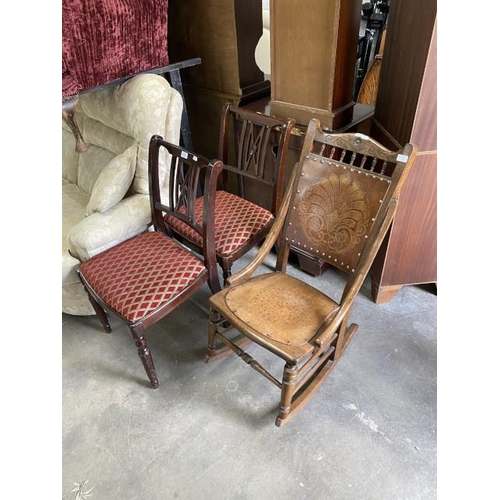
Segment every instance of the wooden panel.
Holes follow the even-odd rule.
[[[429,283],[437,281],[437,177],[436,173],[437,161],[437,153],[418,155],[401,193],[400,202],[390,235],[389,245],[385,259],[384,270],[379,282],[380,285]]]
[[[420,151],[433,151],[437,150],[437,29],[435,24],[434,28],[426,66],[423,78],[420,96],[415,116],[414,127],[411,134],[411,141],[419,146]]]
[[[354,97],[354,86],[356,67],[356,57],[361,15],[359,5],[356,1],[348,0],[340,0],[340,21],[336,43],[336,51],[335,72],[332,87],[333,94],[332,101],[332,109],[340,108],[352,101]]]
[[[315,0],[315,2],[305,2],[301,0],[272,0],[271,5],[271,113],[283,118],[292,117],[300,124],[306,126],[312,117],[318,118],[324,129],[331,130],[342,128],[351,121],[353,112],[353,93],[358,36],[361,11],[359,5],[349,0]]]
[[[198,56],[202,60],[200,65],[182,70],[182,81],[184,86],[185,102],[191,128],[194,151],[213,159],[218,153],[218,139],[222,107],[227,102],[237,105],[241,105],[265,95],[269,95],[270,83],[264,79],[264,75],[255,62],[255,49],[263,30],[261,0],[169,0],[169,33],[168,44],[172,61],[180,61]]]
[[[398,211],[389,235],[379,252],[372,268],[372,296],[377,303],[389,301],[403,285],[437,282],[437,69],[436,0],[399,0],[391,5],[378,95],[371,133],[372,137],[391,149],[398,148],[408,142],[415,144],[420,151],[401,195]]]
[[[385,48],[376,107],[374,116],[399,143],[404,144],[410,141],[414,125],[415,115],[420,95],[422,82],[427,61],[431,39],[436,17],[436,0],[399,0],[392,3],[388,23]]]
[[[272,0],[271,5],[271,99],[279,101],[288,102],[321,109],[332,110],[332,87],[335,58],[335,45],[337,40],[340,9],[340,2],[336,0],[316,0],[314,9],[309,2],[301,0]]]
[[[238,106],[239,100],[239,96],[232,94],[224,94],[210,89],[186,84],[184,87],[184,91],[186,106],[189,111],[190,122],[192,134],[194,151],[210,159],[218,157],[220,124],[222,108],[227,101]]]
[[[242,88],[248,87],[264,80],[264,75],[257,65],[255,58],[255,50],[259,40],[263,33],[262,12],[262,1],[235,0],[234,2],[236,31],[237,37],[238,63],[240,79],[240,84]]]
[[[184,70],[182,74],[183,82],[229,94],[241,95],[257,91],[252,87],[265,87],[269,93],[269,83],[264,83],[264,75],[255,62],[254,50],[263,31],[262,18],[262,4],[260,0],[169,0],[169,36],[168,43],[171,61],[175,62],[195,57],[201,57],[201,65]]]
[[[169,0],[169,47],[171,51],[171,60],[174,62],[195,57],[201,57],[201,65],[186,69],[182,74],[183,82],[232,93],[239,93],[240,85],[238,71],[238,57],[236,40],[234,4],[232,1],[222,0]]]

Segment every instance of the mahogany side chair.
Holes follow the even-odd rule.
[[[82,262],[77,272],[88,294],[91,303],[106,332],[112,331],[105,313],[113,314],[126,323],[134,340],[147,375],[153,388],[157,388],[159,383],[152,357],[145,338],[145,329],[163,318],[180,305],[207,282],[213,293],[221,289],[218,274],[218,267],[214,250],[214,219],[215,193],[219,174],[222,170],[222,162],[218,160],[209,161],[180,147],[165,141],[156,134],[150,139],[148,162],[149,186],[153,228]],[[179,219],[201,238],[204,243],[202,257],[183,246],[169,234],[170,230],[165,220],[165,213],[172,219]],[[162,203],[158,170],[160,149],[165,147],[170,165],[170,180],[167,204]],[[201,176],[204,180],[205,194],[201,211],[195,211],[197,190]]]
[[[209,298],[210,314],[206,362],[214,361],[234,352],[253,368],[277,386],[282,393],[275,425],[280,426],[289,421],[317,390],[340,358],[359,325],[348,322],[352,306],[394,217],[400,192],[418,150],[411,143],[395,153],[365,135],[356,133],[327,134],[321,130],[319,121],[313,118],[308,127],[299,161],[296,165],[278,216],[268,236],[252,260],[243,268],[228,279],[224,288]],[[336,300],[297,278],[287,274],[288,255],[293,247],[313,257],[320,257],[341,271],[339,276],[345,276],[344,285],[335,294]],[[250,341],[279,357],[285,364],[280,379],[241,348]],[[275,270],[259,268],[277,240],[279,242]]]
[[[291,119],[284,120],[241,108],[227,103],[222,110],[219,144],[219,157],[224,163],[221,187],[216,193],[215,210],[215,244],[217,259],[223,271],[224,281],[231,275],[231,269],[234,262],[260,243],[270,230],[282,200],[288,148],[295,120]],[[194,233],[184,222],[171,219],[168,223],[181,241],[200,253],[203,245],[199,234]],[[250,186],[259,191],[262,201],[258,203],[249,201],[247,194]],[[203,196],[197,200],[197,210],[202,210]],[[230,193],[231,188],[239,194]]]

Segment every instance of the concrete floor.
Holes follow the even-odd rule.
[[[96,318],[62,315],[62,412],[62,499],[114,500],[217,499],[275,500],[280,498],[322,500],[430,500],[437,497],[436,375],[437,297],[432,286],[405,286],[390,303],[377,305],[371,301],[369,280],[358,297],[351,318],[361,326],[341,360],[315,396],[288,424],[278,429],[274,424],[279,396],[278,389],[235,356],[209,365],[203,362],[207,330],[206,305],[208,286],[146,333],[160,381],[158,390],[151,389],[127,328],[111,317],[113,333],[106,336]],[[319,278],[309,277],[294,267],[292,272],[301,275],[330,294],[338,281],[338,272],[331,270]],[[280,372],[282,365],[253,345],[249,350],[267,367]]]

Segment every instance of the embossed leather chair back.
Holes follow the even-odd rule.
[[[398,152],[390,151],[372,139],[362,134],[330,134],[322,131],[318,119],[310,122],[304,141],[300,159],[296,166],[277,218],[268,236],[251,262],[227,280],[226,287],[209,299],[211,311],[206,362],[222,358],[232,351],[281,389],[281,401],[276,426],[283,425],[303,406],[319,387],[339,359],[358,327],[356,323],[348,324],[353,302],[360,290],[394,217],[400,191],[417,153],[416,148],[410,143]],[[288,258],[291,250],[324,260],[348,274],[343,286],[339,291],[340,300],[326,295],[298,277],[289,275]],[[283,359],[285,364],[281,380],[241,349],[250,340]],[[279,244],[275,271],[255,274],[278,240]]]
[[[395,205],[402,182],[409,171],[407,164],[414,147],[408,144],[401,152],[389,151],[367,136],[360,134],[327,134],[318,127],[315,131],[309,130],[302,153],[300,175],[296,177],[290,209],[286,219],[283,244],[291,246],[312,257],[319,258],[348,273],[355,273],[363,252],[380,243],[385,235],[380,230],[385,219],[392,217],[388,214],[389,204]]]

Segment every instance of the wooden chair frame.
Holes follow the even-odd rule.
[[[229,178],[232,173],[237,177],[239,196],[246,198],[245,180],[253,180],[271,188],[271,200],[269,210],[276,216],[285,190],[284,182],[287,163],[287,153],[292,132],[295,125],[295,120],[290,118],[286,120],[245,109],[226,103],[222,110],[220,135],[219,140],[219,158],[224,162],[224,169],[222,175],[222,189],[229,190]],[[231,156],[231,150],[229,143],[232,137],[235,142],[234,160]],[[277,136],[276,144],[271,141],[273,130]],[[269,161],[274,152],[275,160]]]
[[[390,151],[372,139],[362,134],[330,134],[322,131],[318,120],[312,119],[307,130],[300,159],[296,166],[278,216],[270,232],[254,258],[240,271],[227,279],[226,288],[209,298],[210,314],[206,362],[216,361],[233,352],[282,390],[276,425],[281,426],[297,413],[317,390],[341,357],[359,325],[348,323],[353,303],[393,220],[400,192],[418,150],[410,143],[398,152]],[[312,287],[286,274],[290,247],[298,247],[308,255],[319,257],[348,275],[338,303]],[[251,341],[281,358],[285,363],[281,381],[241,348]],[[277,241],[279,241],[275,272],[255,274]],[[295,325],[301,323],[314,329],[308,332],[295,331]],[[300,308],[294,324],[288,320],[294,314],[293,307]],[[310,323],[303,319],[301,315],[312,317]]]
[[[271,199],[268,206],[263,206],[270,214],[267,223],[229,254],[217,252],[217,260],[223,271],[224,281],[231,275],[231,269],[234,262],[262,241],[269,232],[282,200],[288,148],[295,120],[291,119],[284,120],[241,108],[227,103],[222,110],[219,144],[219,157],[224,165],[220,186],[221,191],[232,192],[235,188],[240,198],[248,200],[249,196],[246,188],[248,183],[253,183],[271,191]],[[176,235],[184,244],[201,253],[201,247],[176,229]],[[225,230],[220,227],[216,227],[216,236]],[[216,201],[216,220],[218,220],[218,206]],[[230,180],[234,175],[236,179],[236,184]],[[260,206],[260,202],[252,200],[256,204]],[[234,138],[234,144],[229,140]]]
[[[111,313],[127,325],[134,340],[144,368],[153,388],[157,388],[159,383],[151,354],[144,335],[145,329],[163,318],[185,301],[207,282],[213,294],[221,289],[214,247],[214,225],[215,195],[219,175],[222,170],[222,161],[216,160],[210,161],[183,148],[165,141],[159,135],[151,137],[149,148],[149,179],[150,201],[153,225],[156,240],[166,251],[157,255],[159,270],[156,274],[156,262],[149,262],[149,253],[142,249],[146,238],[151,238],[151,232],[142,233],[83,262],[77,271],[96,313],[106,332],[112,332],[106,313]],[[171,237],[171,231],[165,219],[165,214],[180,219],[201,235],[204,244],[202,253],[203,259]],[[166,268],[165,263],[173,256],[181,262],[195,263],[196,269],[189,278],[188,285],[176,285],[175,292],[164,292],[184,269]],[[170,165],[170,183],[168,204],[162,203],[159,179],[159,156],[161,147],[166,149]],[[132,289],[137,285],[148,280],[155,282],[149,289],[144,286],[147,293],[133,297],[134,302],[145,301],[133,313],[123,305],[129,298],[124,291],[128,286]],[[204,178],[205,192],[202,219],[195,214],[194,208],[200,177]],[[125,276],[119,287],[108,277],[115,272]],[[124,254],[130,267],[119,268]],[[114,286],[118,289],[109,293]],[[120,293],[120,300],[115,299]],[[100,265],[103,271],[98,271]]]

